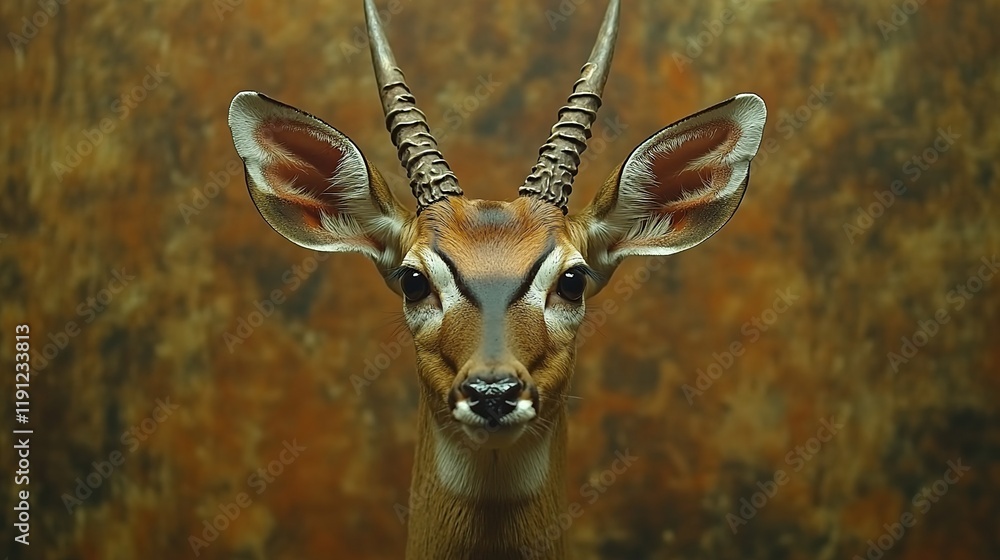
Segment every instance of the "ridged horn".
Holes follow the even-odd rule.
[[[598,36],[587,63],[581,68],[581,76],[575,83],[566,105],[559,110],[557,123],[552,127],[550,136],[540,149],[538,161],[519,190],[520,196],[532,196],[551,203],[562,209],[565,215],[574,179],[578,171],[581,156],[586,149],[592,126],[602,103],[601,97],[613,55],[618,28],[619,0],[610,0]]]
[[[372,0],[365,0],[364,5],[373,65],[380,97],[386,120],[386,126],[400,161],[408,176],[413,194],[417,201],[417,213],[428,206],[449,196],[461,196],[463,193],[454,174],[440,152],[436,140],[431,134],[424,113],[417,108],[414,97],[405,82],[404,75],[397,65],[381,24],[377,9]]]

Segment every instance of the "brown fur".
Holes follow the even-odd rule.
[[[413,560],[561,559],[565,553],[565,532],[545,535],[565,513],[566,397],[574,367],[577,329],[583,306],[557,294],[557,277],[569,267],[565,259],[581,255],[602,278],[588,283],[587,297],[599,291],[624,256],[669,254],[701,242],[721,227],[735,211],[746,187],[746,179],[718,197],[734,172],[723,156],[736,148],[744,123],[750,123],[754,144],[740,148],[746,170],[759,141],[764,115],[763,102],[754,97],[735,98],[704,113],[708,126],[688,119],[662,130],[633,152],[642,162],[627,173],[627,165],[619,166],[581,215],[566,218],[558,207],[528,196],[504,203],[451,197],[433,203],[416,216],[398,203],[375,168],[352,149],[348,139],[321,121],[258,94],[241,94],[234,102],[230,122],[248,169],[248,185],[261,213],[276,230],[302,246],[329,251],[359,251],[371,257],[396,293],[402,291],[392,272],[407,258],[421,260],[422,273],[455,283],[457,290],[437,290],[407,307],[416,349],[420,401],[406,558]],[[486,432],[482,439],[471,425],[485,418],[464,415],[464,424],[455,419],[455,410],[469,415],[460,386],[468,376],[486,374],[500,379],[514,375],[522,384],[520,425]],[[263,116],[311,129],[313,134],[280,136],[295,153],[295,167],[318,170],[300,175],[291,172],[287,158],[266,141],[253,146],[255,120]],[[554,247],[564,260],[548,270],[550,285],[542,292],[527,285]],[[660,151],[660,143],[686,134],[695,140]],[[277,185],[257,185],[251,180],[250,169]],[[716,191],[683,196],[710,184]],[[331,185],[326,181],[334,168],[340,181]],[[427,320],[440,321],[439,328],[427,328]],[[440,298],[449,297],[446,313]]]
[[[418,436],[410,497],[409,533],[406,554],[406,560],[517,560],[527,558],[542,560],[562,560],[565,556],[565,533],[561,531],[556,539],[549,539],[543,531],[567,511],[564,478],[566,449],[566,415],[563,407],[549,409],[551,419],[547,429],[551,430],[548,477],[539,494],[526,499],[506,499],[480,500],[457,496],[444,487],[438,476],[435,465],[435,446],[429,435],[435,423],[452,420],[433,413],[430,403],[437,400],[433,390],[422,384],[417,428]],[[501,450],[478,449],[469,451],[490,462],[497,474],[510,470],[511,457],[526,446],[539,443],[539,433],[526,433],[512,448]]]
[[[554,338],[547,332],[541,309],[515,304],[508,309],[506,340],[511,364],[521,381],[538,389],[540,416],[531,422],[535,425],[511,447],[495,450],[470,444],[466,435],[457,428],[448,408],[448,396],[463,380],[469,368],[463,366],[476,360],[479,313],[471,304],[465,303],[446,316],[441,329],[415,337],[421,398],[418,423],[418,440],[411,497],[410,535],[407,559],[522,558],[523,546],[539,550],[533,558],[562,558],[564,548],[562,534],[552,542],[541,533],[565,508],[565,489],[562,482],[566,449],[565,400],[574,360],[572,340]],[[496,275],[524,275],[553,242],[570,244],[564,216],[555,206],[529,198],[519,198],[511,203],[458,199],[431,205],[417,220],[420,242],[449,256],[463,275],[472,278]],[[435,446],[430,431],[436,427],[477,458],[494,466],[498,473],[505,473],[507,463],[527,445],[549,445],[548,481],[538,494],[525,499],[498,499],[482,502],[451,494],[438,479],[435,462]]]

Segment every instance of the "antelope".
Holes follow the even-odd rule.
[[[387,128],[416,201],[415,213],[396,200],[380,173],[349,137],[316,117],[254,91],[239,92],[232,101],[228,121],[238,153],[244,161],[249,194],[266,223],[291,242],[315,251],[360,253],[372,260],[389,288],[402,297],[403,316],[414,341],[419,397],[406,555],[408,560],[563,558],[567,547],[563,531],[555,539],[543,531],[566,511],[567,395],[574,369],[577,334],[585,315],[586,301],[600,291],[625,257],[670,255],[702,243],[731,219],[747,189],[750,163],[758,149],[766,116],[765,104],[756,94],[741,94],[663,128],[638,145],[600,187],[592,201],[578,214],[568,215],[567,202],[600,105],[617,36],[619,1],[610,0],[592,52],[515,199],[507,202],[465,198],[395,60],[372,0],[363,0],[376,81]]]

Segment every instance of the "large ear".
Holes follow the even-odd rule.
[[[254,203],[265,220],[280,234],[299,245],[314,250],[332,252],[360,252],[373,259],[383,272],[398,265],[402,255],[402,237],[413,215],[401,206],[388,189],[384,180],[350,139],[318,118],[255,92],[240,92],[230,106],[229,121],[236,149],[245,164],[247,185]]]
[[[767,110],[762,99],[754,94],[742,94],[662,129],[638,146],[600,189],[592,202],[580,215],[571,217],[573,235],[590,266],[608,278],[623,258],[633,255],[669,255],[697,245],[718,231],[735,213],[748,184],[750,163],[759,148]]]

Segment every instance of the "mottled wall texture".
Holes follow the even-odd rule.
[[[747,196],[729,226],[699,248],[661,260],[627,262],[590,307],[573,388],[567,492],[583,509],[566,530],[576,559],[627,559],[973,559],[1000,558],[1000,324],[998,193],[1000,5],[995,1],[623,1],[619,42],[599,123],[570,207],[578,211],[634,146],[664,125],[742,91],[756,92],[768,102],[769,118]],[[0,174],[0,361],[2,365],[0,535],[9,558],[95,559],[195,558],[189,539],[245,493],[238,515],[196,552],[207,559],[400,558],[403,550],[417,398],[412,344],[399,323],[401,305],[364,257],[326,256],[296,247],[265,225],[248,194],[225,119],[235,92],[255,89],[320,116],[349,135],[389,177],[398,196],[412,205],[379,111],[360,1],[36,1],[0,2]],[[483,2],[400,0],[386,26],[396,54],[467,194],[483,198],[513,199],[592,45],[605,5],[603,1]],[[14,325],[32,328],[30,547],[14,544],[14,398]],[[617,452],[638,457],[623,473],[608,474]]]

